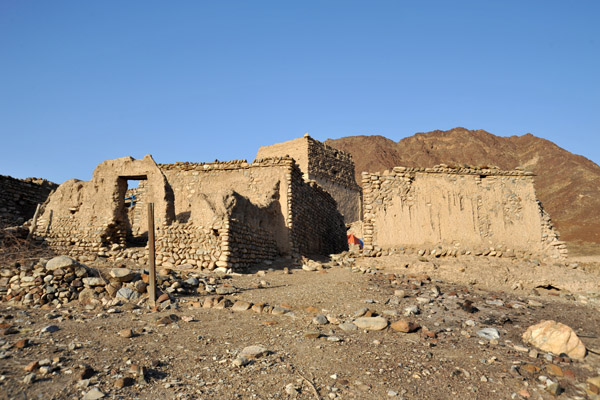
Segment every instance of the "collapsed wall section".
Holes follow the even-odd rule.
[[[347,223],[361,220],[361,189],[357,184],[354,177],[354,163],[350,154],[331,147],[314,139],[307,134],[300,138],[268,146],[261,146],[257,154],[257,158],[273,157],[288,155],[294,159],[302,172],[305,181],[315,181],[329,193],[336,200],[338,209],[342,214]]]
[[[383,251],[401,251],[406,248],[419,249],[424,253],[433,254],[442,252],[452,254],[462,253],[485,254],[538,254],[560,257],[566,253],[566,249],[558,237],[535,195],[532,174],[520,171],[502,171],[495,169],[478,169],[437,167],[424,169],[396,167],[393,171],[380,174],[363,173],[364,213],[363,227],[364,231],[365,255],[375,255]]]
[[[0,175],[0,227],[5,226],[19,225],[32,218],[36,209],[37,205],[45,202],[52,191],[56,190],[58,185],[43,179],[36,178],[18,179],[8,176]]]

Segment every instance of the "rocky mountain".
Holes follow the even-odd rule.
[[[586,242],[600,244],[600,166],[585,157],[573,154],[549,141],[530,134],[521,136],[499,137],[483,130],[468,130],[460,127],[450,130],[419,133],[396,142],[381,136],[355,136],[325,141],[331,146],[352,154],[356,165],[356,180],[361,184],[361,171],[378,172],[397,166],[420,167],[431,167],[437,164],[495,165],[503,169],[512,169],[519,166],[536,173],[535,186],[538,197],[550,215],[563,240],[574,242]]]

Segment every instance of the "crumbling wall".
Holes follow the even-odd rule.
[[[47,199],[50,193],[58,187],[57,184],[41,179],[36,178],[18,179],[8,176],[0,175],[0,227],[5,226],[19,225],[32,218],[38,204],[44,203]]]
[[[347,223],[361,220],[361,189],[357,184],[354,177],[354,163],[350,154],[331,147],[316,140],[307,134],[302,137],[289,141],[268,146],[261,146],[257,154],[257,158],[272,157],[287,155],[291,156],[301,169],[305,181],[315,181],[322,187],[336,200],[338,209],[342,214]]]
[[[73,255],[93,254],[117,256],[119,251],[126,247],[128,220],[125,202],[128,179],[146,179],[145,200],[155,204],[155,217],[156,225],[170,224],[174,218],[172,193],[164,176],[150,155],[138,160],[128,157],[105,161],[95,169],[92,180],[86,182],[73,179],[61,184],[56,191],[49,199],[38,222],[36,232],[37,237],[46,241],[51,247],[64,250]],[[141,224],[147,224],[147,220],[143,218]]]
[[[364,213],[363,228],[366,254],[376,254],[384,250],[400,251],[405,248],[420,249],[423,253],[434,254],[442,252],[450,254],[462,253],[514,255],[516,251],[522,254],[542,254],[559,257],[566,252],[535,196],[532,174],[520,171],[501,171],[494,169],[459,169],[440,167],[423,169],[398,167],[381,174],[363,173]]]
[[[232,223],[225,234],[227,239],[222,245],[223,249],[217,261],[240,268],[256,263],[272,259],[277,255],[291,255],[291,246],[289,232],[286,222],[288,211],[287,175],[294,164],[292,158],[266,159],[249,163],[244,160],[210,163],[186,163],[164,164],[160,166],[170,183],[175,195],[175,212],[178,220],[184,222],[188,221],[197,226],[219,229],[224,218]]]
[[[332,197],[314,182],[308,183],[304,181],[300,170],[291,157],[255,160],[251,165],[244,160],[212,163],[181,163],[156,165],[148,155],[143,161],[127,158],[105,161],[95,170],[93,179],[88,182],[71,180],[60,186],[50,199],[38,224],[38,238],[44,238],[54,248],[60,248],[84,261],[98,256],[147,262],[146,249],[127,242],[127,233],[146,220],[145,211],[138,215],[138,206],[144,211],[147,203],[155,202],[156,260],[158,265],[168,267],[183,265],[202,268],[226,267],[241,270],[255,264],[281,256],[294,256],[337,252],[346,248],[345,226]],[[127,208],[124,198],[136,192],[140,197],[135,207]],[[127,189],[127,180],[141,180],[138,189]]]

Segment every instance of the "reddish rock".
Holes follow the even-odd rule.
[[[161,303],[167,300],[169,300],[169,295],[167,293],[163,293],[156,299],[157,303]]]
[[[39,368],[39,364],[38,361],[35,361],[31,362],[23,369],[28,372],[33,372],[33,371],[38,369]]]
[[[413,332],[419,329],[420,327],[419,325],[413,322],[408,321],[404,320],[400,320],[395,322],[390,325],[391,329],[398,332],[409,333]]]

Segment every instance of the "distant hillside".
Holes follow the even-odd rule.
[[[434,131],[415,135],[395,142],[382,136],[352,136],[333,140],[329,139],[324,143],[352,154],[356,165],[356,180],[360,184],[362,171],[376,172],[390,169],[395,166],[428,167],[442,163],[451,164],[494,165],[504,169],[512,169],[519,166],[536,173],[535,186],[537,194],[559,231],[562,240],[571,241],[600,243],[600,166],[582,156],[572,154],[549,141],[529,134],[521,136],[499,137],[482,130],[473,131],[462,128],[457,128],[447,131]]]

